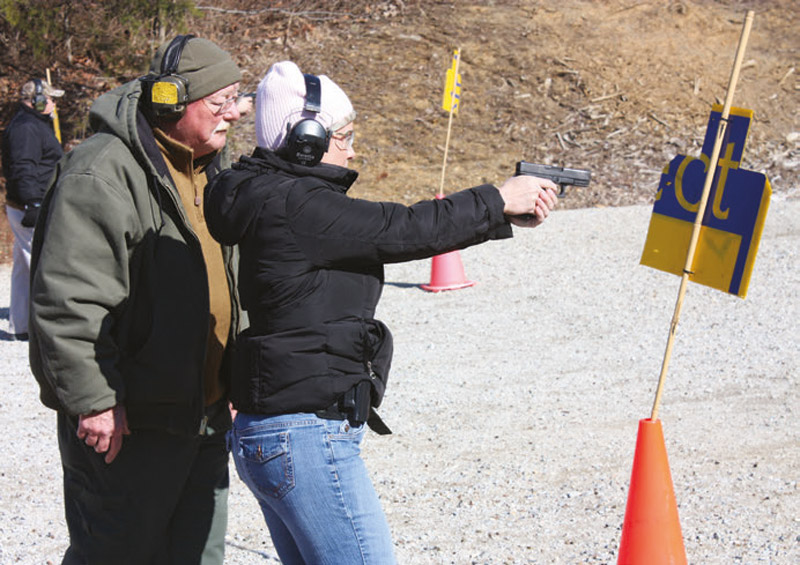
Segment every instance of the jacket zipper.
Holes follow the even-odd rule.
[[[182,226],[191,236],[194,240],[196,249],[200,255],[200,259],[203,267],[202,273],[207,273],[207,268],[199,239],[197,235],[189,222],[182,204],[179,203],[169,184],[160,179],[160,185],[162,190],[167,193],[168,197],[175,208],[181,220]],[[205,413],[205,398],[203,376],[202,370],[199,377],[199,393],[200,399],[198,412],[199,420],[198,435],[204,435],[207,429],[208,417]],[[210,304],[210,290],[208,280],[206,280],[206,295],[207,303]],[[208,325],[208,318],[205,323]],[[181,228],[176,224],[179,229]]]

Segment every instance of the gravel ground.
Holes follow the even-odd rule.
[[[459,253],[468,277],[478,283],[472,288],[431,295],[417,286],[430,280],[430,260],[389,267],[379,316],[392,326],[396,340],[396,355],[389,390],[380,413],[396,433],[388,438],[369,434],[363,452],[385,506],[401,564],[614,563],[618,550],[639,420],[649,417],[680,279],[638,265],[651,207],[638,207],[558,211],[541,228]],[[659,416],[662,421],[688,561],[700,564],[800,564],[800,408],[798,383],[800,298],[800,200],[774,196],[746,300],[696,285],[689,285]],[[0,469],[0,563],[58,563],[67,541],[61,503],[61,474],[55,438],[55,415],[40,406],[27,366],[26,343],[0,341],[2,392],[0,396]],[[239,565],[278,562],[256,505],[233,471],[227,562]],[[0,267],[0,329],[7,329],[9,265]]]

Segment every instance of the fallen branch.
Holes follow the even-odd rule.
[[[669,125],[665,122],[657,117],[654,113],[649,113],[648,116],[655,121],[664,126],[668,128],[669,128]]]
[[[592,103],[598,102],[613,98],[618,96],[622,94],[622,91],[618,91],[611,94],[605,95],[592,99],[591,100]]]
[[[780,80],[778,83],[779,86],[783,86],[782,85],[795,71],[795,67],[791,67],[784,75]]]
[[[212,6],[196,6],[197,9],[201,10],[217,12],[227,14],[251,16],[267,13],[275,13],[292,17],[300,17],[312,20],[321,21],[331,20],[346,16],[350,18],[354,14],[347,12],[338,12],[317,10],[297,11],[279,8],[264,8],[257,10],[251,10],[229,9]]]

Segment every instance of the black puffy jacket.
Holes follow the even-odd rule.
[[[240,245],[239,289],[243,307],[248,311],[251,327],[238,337],[231,396],[235,408],[247,413],[274,414],[317,411],[332,405],[343,393],[362,380],[373,381],[373,406],[379,406],[384,392],[392,354],[391,335],[385,325],[373,318],[384,280],[383,264],[426,258],[493,239],[512,237],[511,227],[503,215],[504,204],[498,190],[490,184],[468,189],[439,200],[422,201],[412,206],[355,199],[345,194],[358,175],[349,169],[325,164],[309,167],[291,164],[269,151],[257,148],[251,157],[244,157],[229,170],[219,174],[206,190],[205,215],[211,233],[220,243]]]
[[[7,180],[6,187],[6,199],[18,207],[41,202],[43,198],[56,165],[63,155],[63,150],[54,132],[51,118],[21,103],[19,109],[5,129],[2,141],[2,163],[3,173]]]

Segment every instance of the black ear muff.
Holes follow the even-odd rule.
[[[34,92],[33,96],[31,100],[33,108],[40,113],[45,111],[48,101],[47,97],[44,93],[44,89],[42,81],[37,78],[33,78],[34,86]]]
[[[151,111],[155,116],[172,119],[179,119],[184,112],[189,98],[189,84],[185,78],[177,74],[177,70],[182,52],[187,42],[195,36],[187,34],[176,36],[167,47],[162,58],[160,74],[156,75],[151,74],[141,78],[144,88],[145,99],[149,105]]]
[[[288,161],[305,166],[314,166],[319,163],[328,148],[331,133],[320,123],[312,118],[306,118],[296,123],[288,132],[286,145],[283,154]],[[319,77],[308,74],[304,74],[306,89],[305,105],[303,110],[317,114],[321,111],[321,85]]]

